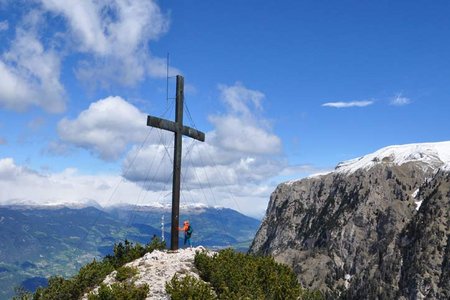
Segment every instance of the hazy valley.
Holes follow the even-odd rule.
[[[12,295],[14,286],[22,285],[33,291],[38,285],[45,284],[46,278],[52,275],[70,276],[75,274],[80,267],[96,258],[101,258],[111,252],[114,243],[122,242],[126,239],[143,244],[149,243],[154,234],[161,238],[161,216],[165,216],[166,239],[170,240],[170,210],[162,208],[125,206],[103,210],[94,207],[78,208],[60,207],[4,206],[0,208],[0,235],[2,239],[0,246],[0,295],[2,299]],[[246,251],[261,221],[243,215],[230,209],[199,207],[193,207],[182,211],[181,220],[188,217],[196,231],[193,236],[193,244],[212,248],[232,247]]]

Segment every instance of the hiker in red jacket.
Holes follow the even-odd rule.
[[[188,244],[190,247],[191,249],[192,247],[191,240],[190,240],[193,230],[191,226],[190,225],[188,220],[186,220],[185,222],[184,220],[184,225],[183,227],[179,227],[179,231],[184,231],[184,245]]]

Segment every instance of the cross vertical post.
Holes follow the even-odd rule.
[[[182,136],[185,135],[200,141],[204,142],[205,138],[205,134],[202,132],[192,128],[183,125],[184,91],[184,78],[178,74],[176,77],[176,101],[175,122],[151,116],[147,116],[147,126],[150,126],[170,131],[175,133],[174,140],[174,151],[173,174],[172,197],[171,231],[171,250],[178,250],[178,246],[179,232],[178,228],[179,224],[180,184],[181,186],[181,169],[182,147]]]
[[[171,250],[177,250],[178,248],[179,234],[178,236],[179,216],[180,190],[181,178],[181,169],[182,147],[182,134],[180,129],[183,127],[183,116],[184,94],[184,80],[182,76],[176,76],[176,109],[175,122],[178,130],[175,131],[174,144],[174,155],[173,174],[172,197],[171,236]]]

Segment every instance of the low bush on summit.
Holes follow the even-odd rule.
[[[107,255],[104,259],[104,261],[107,261],[115,267],[113,268],[117,268],[125,264],[141,257],[145,255],[145,253],[151,252],[154,250],[160,250],[165,249],[166,245],[158,239],[154,239],[148,244],[145,247],[137,243],[134,245],[126,239],[123,245],[122,243],[115,244],[113,249],[114,255]]]
[[[170,282],[166,282],[166,292],[170,295],[172,300],[213,300],[217,299],[214,291],[210,285],[189,275],[180,278],[176,274]]]
[[[204,253],[198,253],[195,258],[195,265],[199,271],[202,278],[206,281],[210,282],[220,299],[298,299],[301,293],[301,288],[297,281],[296,275],[286,266],[277,263],[270,257],[258,257],[236,252],[230,249],[226,249],[211,257]]]
[[[125,264],[143,256],[148,252],[165,249],[165,243],[155,239],[144,247],[138,243],[134,244],[126,240],[122,243],[114,244],[113,255],[108,255],[101,261],[94,261],[81,268],[78,274],[73,277],[68,279],[58,276],[50,277],[46,288],[38,288],[31,299],[35,300],[72,299],[79,299],[82,295],[101,283],[108,274],[115,270],[118,270],[117,276],[119,281],[129,278],[135,275],[137,271],[134,269],[125,267],[120,268]],[[125,283],[127,282],[101,288],[102,294],[98,295],[102,298],[91,298],[94,299],[142,299],[140,298],[113,298],[106,296],[101,295],[119,295],[130,293],[133,295],[141,295],[145,290],[145,286],[136,287],[131,283]]]
[[[212,256],[209,255],[205,252],[198,252],[195,257],[194,261],[195,265],[199,272],[201,279],[208,283],[202,283],[194,278],[185,277],[184,279],[173,278],[170,284],[166,285],[166,290],[173,299],[267,299],[273,300],[298,299],[323,299],[322,295],[317,291],[310,291],[302,288],[298,282],[296,276],[290,268],[284,265],[276,263],[272,257],[254,256],[236,252],[231,249],[225,249]],[[199,298],[192,295],[200,295],[206,291],[209,291],[207,297]]]
[[[149,291],[149,287],[147,284],[136,286],[131,283],[121,282],[123,283],[115,283],[110,286],[106,286],[105,284],[101,284],[97,294],[90,293],[87,300],[112,300],[116,299],[125,300],[142,300],[146,299]]]
[[[138,270],[136,268],[130,267],[122,266],[117,269],[116,280],[120,281],[121,282],[133,277],[134,276],[138,273]]]

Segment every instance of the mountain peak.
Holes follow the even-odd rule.
[[[136,285],[149,284],[151,297],[146,299],[170,299],[165,289],[165,284],[171,280],[175,274],[181,274],[193,276],[194,278],[199,279],[200,278],[194,264],[194,259],[196,252],[201,252],[206,251],[210,256],[217,252],[207,250],[201,246],[194,248],[180,249],[174,252],[155,250],[125,265],[138,269],[138,274],[136,275],[135,282]],[[117,282],[116,277],[117,271],[114,271],[105,278],[103,283],[109,285]],[[88,299],[88,295],[87,294],[82,297],[83,300]],[[98,287],[93,292],[95,293],[98,291]]]
[[[352,173],[360,169],[369,169],[376,165],[385,163],[390,164],[401,165],[408,162],[421,162],[434,169],[442,168],[449,169],[450,167],[450,141],[443,142],[397,145],[382,148],[374,153],[339,163],[334,171],[344,173]]]
[[[444,238],[449,236],[450,201],[450,142],[414,144],[385,147],[373,153],[341,164],[330,174],[279,185],[271,195],[266,214],[249,251],[249,253],[271,255],[278,262],[286,263],[294,269],[302,285],[322,290],[326,298],[336,298],[338,292],[341,299],[450,299],[450,280],[449,256],[450,239]]]

